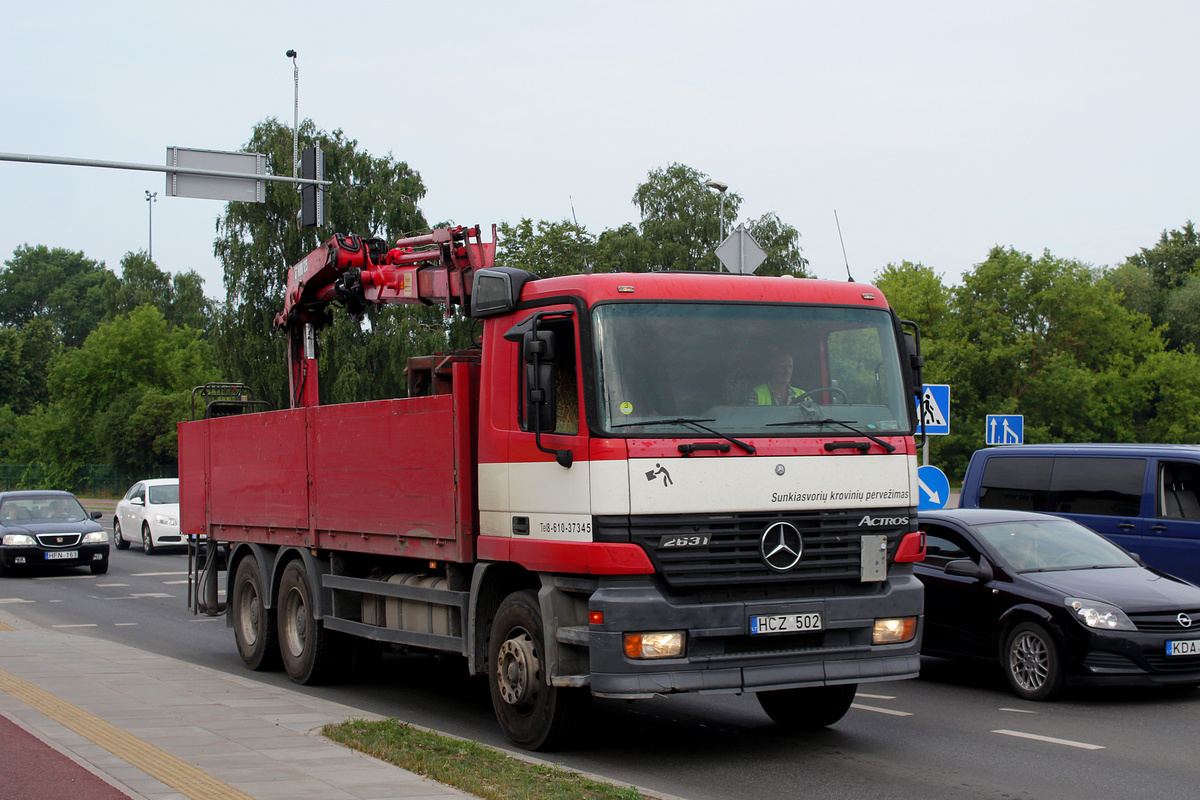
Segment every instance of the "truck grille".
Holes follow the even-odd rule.
[[[751,513],[732,514],[599,517],[595,520],[596,539],[602,541],[629,541],[643,547],[666,585],[678,590],[802,583],[836,584],[861,581],[861,539],[864,534],[887,535],[889,560],[902,536],[916,527],[859,527],[864,516],[912,518],[908,508],[829,512]],[[785,572],[774,571],[764,563],[759,546],[765,529],[778,520],[793,523],[803,536],[803,555],[797,566]],[[662,548],[659,543],[667,536],[708,536],[706,545]]]

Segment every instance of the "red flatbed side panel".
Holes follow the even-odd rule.
[[[455,395],[447,395],[336,405],[311,408],[313,445],[312,508],[318,547],[339,550],[409,556],[439,560],[463,560],[460,541],[469,546],[469,536],[459,537],[456,473]],[[469,477],[472,468],[469,462],[464,467]]]
[[[279,542],[273,534],[284,534],[291,542],[296,535],[305,536],[308,530],[305,429],[305,409],[296,409],[240,415],[189,423],[203,426],[207,436],[208,521],[219,537],[239,540]],[[255,535],[238,535],[242,530],[269,534],[266,538]]]
[[[206,446],[207,440],[203,421],[178,423],[178,463],[180,483],[180,520],[182,532],[186,535],[206,536],[206,496],[205,469],[207,462]]]

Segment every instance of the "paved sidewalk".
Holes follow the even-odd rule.
[[[0,750],[0,796],[7,800],[43,800],[62,796],[88,800],[215,800],[461,800],[474,797],[335,744],[319,735],[320,726],[353,718],[380,719],[360,710],[94,638],[41,629],[0,612]]]

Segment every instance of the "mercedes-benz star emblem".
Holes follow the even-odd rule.
[[[783,572],[791,569],[797,565],[801,558],[803,547],[802,537],[798,529],[790,523],[781,521],[772,524],[765,529],[760,541],[760,551],[764,562],[773,570]]]
[[[1192,620],[1188,614],[1181,612],[1177,617],[1177,621],[1182,627],[1187,628],[1191,627],[1192,623]]]

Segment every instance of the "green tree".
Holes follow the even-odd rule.
[[[48,401],[47,376],[51,362],[61,349],[59,334],[47,318],[33,319],[18,327],[0,327],[0,372],[5,378],[0,384],[0,406],[8,406],[16,414],[29,414],[35,407]]]
[[[44,319],[50,322],[66,347],[77,347],[102,320],[110,297],[115,288],[117,277],[101,263],[86,258],[82,252],[39,246],[22,245],[15,250],[12,259],[5,262],[6,268],[0,272],[0,325],[19,326],[34,319]]]
[[[1200,263],[1200,239],[1191,220],[1187,220],[1181,230],[1163,231],[1157,244],[1150,248],[1142,248],[1138,254],[1129,257],[1125,262],[1145,268],[1157,286],[1164,291],[1170,291],[1180,286],[1188,275],[1192,274]]]
[[[146,251],[128,252],[121,261],[122,270],[110,303],[110,317],[131,311],[142,305],[153,305],[162,312],[169,325],[190,327],[205,331],[213,323],[214,303],[203,294],[203,279],[194,271],[172,275],[159,269],[149,258]]]
[[[807,270],[808,261],[802,256],[799,243],[800,235],[797,229],[785,223],[773,212],[768,212],[756,220],[750,222],[747,229],[766,253],[766,257],[754,274],[762,276],[771,276],[792,275],[798,277],[811,277]]]
[[[655,268],[666,270],[718,270],[719,263],[713,251],[720,242],[722,202],[720,196],[705,185],[709,177],[681,163],[672,163],[665,168],[651,171],[646,181],[638,186],[632,199],[641,214],[640,234],[657,249]],[[726,192],[723,206],[726,232],[732,228],[743,198],[735,192]]]
[[[903,318],[917,323],[924,339],[936,338],[951,312],[951,291],[944,285],[942,277],[923,264],[904,261],[898,265],[890,264],[875,277],[875,285],[883,292],[892,308]]]
[[[496,265],[521,268],[543,277],[584,273],[589,265],[597,271],[611,271],[596,269],[595,242],[585,229],[569,221],[554,222],[540,221],[535,225],[531,219],[523,218],[515,225],[503,222],[498,225],[499,244],[496,255]]]
[[[331,133],[320,132],[310,120],[303,121],[299,133],[301,148],[319,144],[325,155],[326,178],[334,182],[326,196],[326,228],[318,229],[298,227],[299,194],[295,187],[272,183],[268,186],[265,203],[230,203],[218,223],[218,238],[213,249],[223,266],[226,300],[219,312],[214,341],[219,368],[228,378],[249,384],[257,397],[280,407],[287,407],[286,341],[282,335],[272,335],[274,315],[282,309],[287,269],[334,233],[381,237],[386,241],[428,229],[417,203],[426,193],[420,175],[403,162],[370,156],[338,129]],[[265,154],[270,174],[291,174],[292,129],[270,118],[255,127],[245,149]],[[346,339],[335,344],[327,334],[323,346],[343,350],[364,334],[340,327],[330,333]],[[322,359],[322,386],[338,384],[339,361]],[[381,390],[402,394],[404,386],[383,386]]]

